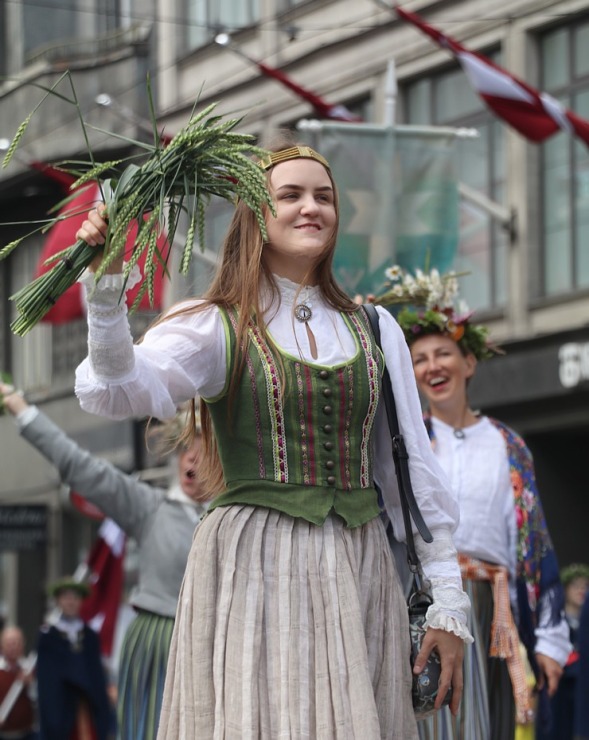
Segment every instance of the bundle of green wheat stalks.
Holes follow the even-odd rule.
[[[108,172],[118,173],[102,184],[108,218],[108,233],[104,248],[105,257],[95,277],[99,280],[113,260],[124,250],[129,226],[135,220],[140,224],[133,254],[126,255],[125,278],[145,252],[145,274],[131,311],[137,307],[146,291],[153,303],[155,273],[157,268],[165,270],[169,253],[162,254],[157,244],[158,236],[166,229],[168,244],[172,244],[180,213],[184,210],[188,215],[188,228],[179,271],[186,275],[192,257],[195,235],[204,250],[204,217],[206,204],[213,195],[235,202],[239,197],[255,212],[263,234],[266,230],[262,208],[264,203],[273,209],[264,174],[251,155],[263,156],[265,152],[252,144],[252,136],[235,132],[241,118],[224,120],[213,113],[214,103],[201,112],[193,115],[187,125],[165,146],[157,138],[153,145],[146,145],[149,156],[142,166],[130,163],[119,172],[121,161],[93,164],[72,186],[73,191],[93,180],[99,181]],[[52,258],[53,268],[10,297],[15,303],[19,314],[10,327],[18,335],[23,336],[41,320],[55,302],[79,277],[96,256],[96,250],[80,240]],[[24,130],[22,124],[4,159],[3,167],[8,163]],[[0,249],[0,259],[6,258],[28,234]],[[45,229],[60,218],[56,217]]]

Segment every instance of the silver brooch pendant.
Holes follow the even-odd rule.
[[[299,322],[303,323],[307,323],[311,319],[312,315],[312,311],[311,307],[304,303],[299,303],[294,308],[294,313],[295,317]]]

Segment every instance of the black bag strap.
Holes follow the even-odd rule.
[[[429,543],[433,542],[433,537],[422,516],[415,498],[411,482],[408,463],[409,458],[403,437],[400,430],[390,375],[385,363],[382,381],[382,390],[392,442],[392,451],[398,485],[406,537],[408,559],[411,570],[415,573],[420,567],[419,561],[415,548],[411,519],[412,518],[423,540]],[[363,306],[371,326],[377,346],[382,352],[379,319],[376,307],[372,304],[364,304]]]

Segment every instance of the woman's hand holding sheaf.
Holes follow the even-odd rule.
[[[90,246],[97,248],[97,256],[89,266],[90,272],[96,272],[102,262],[103,254],[101,247],[105,243],[108,227],[108,223],[106,219],[106,206],[102,204],[90,211],[76,234],[76,238],[84,241]],[[120,274],[123,270],[123,256],[119,255],[106,269],[106,273],[113,274]]]

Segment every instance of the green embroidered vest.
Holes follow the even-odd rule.
[[[382,360],[363,311],[343,316],[356,341],[357,352],[350,361],[334,367],[325,367],[304,361],[280,351],[287,391],[283,391],[276,349],[268,347],[262,340],[256,326],[250,326],[247,356],[236,393],[230,405],[228,387],[233,368],[240,360],[236,343],[237,312],[221,310],[227,337],[228,369],[225,389],[219,397],[205,400],[213,422],[226,488],[212,503],[209,509],[232,504],[248,504],[273,508],[321,526],[332,509],[344,519],[348,527],[359,526],[380,514],[376,489],[373,485],[371,436],[379,397]]]

